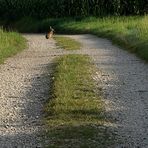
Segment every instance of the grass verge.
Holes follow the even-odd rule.
[[[25,48],[26,46],[26,40],[19,34],[15,32],[6,32],[1,29],[0,30],[0,63],[3,63],[5,59],[13,55],[14,55]]]
[[[69,37],[55,36],[54,35],[54,39],[56,40],[56,45],[67,50],[77,50],[81,48],[81,44],[73,39],[69,38]]]
[[[121,46],[125,49],[131,52],[136,54],[139,57],[147,61],[148,61],[148,16],[136,16],[134,17],[115,17],[97,18],[91,17],[80,20],[69,20],[65,21],[62,23],[56,24],[56,26],[59,30],[61,32],[76,33],[80,33],[78,34],[84,33],[88,33],[107,38],[113,41],[113,43],[117,44]]]
[[[63,148],[67,147],[90,148],[100,148],[112,146],[114,142],[114,137],[112,133],[106,125],[109,123],[105,116],[104,101],[103,103],[101,96],[96,95],[95,89],[96,87],[92,75],[93,72],[95,72],[95,67],[91,64],[88,56],[84,55],[73,55],[66,55],[62,57],[56,59],[56,65],[54,71],[53,78],[53,82],[52,97],[47,104],[46,109],[47,117],[46,121],[48,126],[48,131],[47,136],[49,140],[50,145],[46,147],[54,148],[59,147]]]

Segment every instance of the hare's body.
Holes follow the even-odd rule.
[[[46,39],[52,38],[52,37],[54,33],[54,29],[50,26],[50,29],[46,35]]]

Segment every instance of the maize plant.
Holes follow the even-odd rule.
[[[64,17],[69,16],[67,17],[84,16],[96,16],[117,15],[139,15],[146,14],[148,11],[148,5],[147,0],[0,0],[0,17],[11,19],[16,19],[21,17],[28,16],[39,18],[56,17]]]

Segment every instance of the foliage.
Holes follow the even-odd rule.
[[[0,0],[0,13],[2,17],[12,19],[12,20],[18,18],[26,16],[29,16],[37,18],[58,17],[64,17],[66,16],[71,17],[96,16],[117,15],[141,15],[147,13],[147,11],[148,5],[146,0]]]

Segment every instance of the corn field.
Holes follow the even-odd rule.
[[[0,18],[16,19],[21,17],[28,16],[39,18],[56,17],[66,17],[85,16],[101,16],[114,15],[118,16],[123,15],[142,15],[147,13],[148,11],[148,1],[146,0],[0,0]]]

